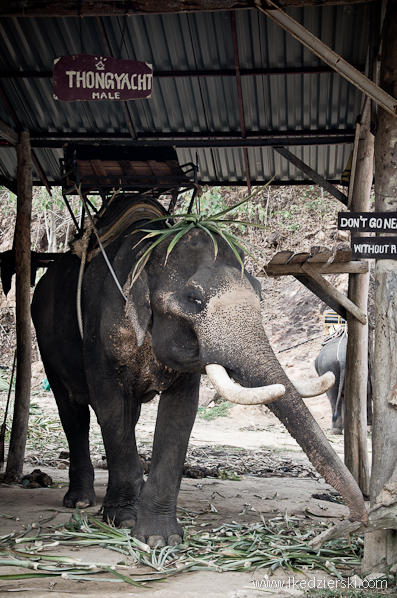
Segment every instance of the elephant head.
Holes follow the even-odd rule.
[[[350,519],[366,523],[368,519],[362,495],[353,477],[333,450],[293,384],[287,377],[272,350],[262,325],[260,285],[249,273],[242,271],[237,258],[223,239],[218,239],[219,250],[215,259],[214,249],[205,231],[194,228],[177,243],[166,261],[167,242],[160,243],[153,251],[144,269],[136,282],[125,286],[128,297],[126,310],[133,324],[138,344],[142,344],[146,335],[151,334],[151,344],[157,359],[171,370],[206,374],[220,384],[225,375],[239,385],[237,393],[255,396],[263,391],[257,402],[269,402],[269,407],[287,428],[303,449],[320,474],[343,496],[350,509]],[[227,380],[226,386],[233,384]]]

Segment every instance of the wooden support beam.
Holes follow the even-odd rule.
[[[352,314],[355,318],[363,324],[367,324],[367,318],[365,313],[361,310],[342,293],[335,288],[330,282],[325,279],[307,263],[302,265],[302,269],[308,277],[314,280],[317,284],[331,299],[339,304],[348,312]]]
[[[335,274],[350,273],[363,274],[369,271],[369,266],[367,261],[361,261],[339,262],[327,264],[313,264],[311,259],[310,264],[315,271],[319,274]],[[257,274],[258,277],[265,276],[304,275],[303,264],[296,264],[292,263],[284,264],[275,264],[271,263],[266,266],[263,271]]]
[[[284,29],[333,68],[342,76],[364,93],[395,118],[397,118],[397,99],[388,93],[358,71],[339,55],[289,15],[278,7],[278,5],[271,0],[266,0],[264,8],[262,5],[262,0],[254,0],[257,8],[277,23]],[[272,8],[267,8],[269,4]]]
[[[2,138],[14,145],[18,145],[19,138],[18,134],[12,129],[6,125],[2,122],[0,122],[0,138]]]
[[[17,212],[15,235],[16,299],[17,364],[15,399],[13,422],[7,463],[6,476],[7,481],[17,480],[22,473],[27,434],[30,399],[31,369],[31,333],[30,300],[31,257],[30,248],[30,232],[32,201],[32,165],[29,133],[22,131],[17,148],[17,157],[18,161],[17,172],[18,177]]]
[[[348,328],[344,404],[345,464],[357,482],[364,495],[369,496],[370,478],[370,470],[367,443],[367,404],[368,382],[368,324],[361,323],[349,312],[347,318]],[[351,190],[351,208],[352,212],[369,211],[370,207],[370,197],[373,178],[374,138],[371,132],[371,101],[366,97],[361,117],[360,134],[356,149],[356,158],[353,162],[352,169],[354,184]],[[370,273],[349,273],[348,297],[362,312],[367,312]]]
[[[370,488],[371,504],[374,505],[387,488],[390,480],[394,480],[397,475],[397,337],[397,260],[377,260],[375,267],[375,335],[374,358],[373,415],[372,444],[373,450]],[[396,146],[397,132],[397,120],[384,110],[379,110],[375,144],[375,212],[388,212],[397,211]],[[388,0],[382,33],[382,45],[380,83],[387,92],[397,96],[397,0]],[[389,573],[389,567],[397,562],[397,534],[385,524],[383,529],[366,534],[364,550],[363,570]],[[392,498],[397,493],[393,487]]]
[[[276,146],[272,148],[300,170],[311,178],[314,182],[322,187],[342,203],[347,206],[348,198],[333,185],[296,156],[286,148]]]
[[[325,291],[324,287],[317,282],[313,277],[306,275],[296,275],[295,278],[309,290],[313,293],[322,301],[337,313],[343,318],[346,319],[346,309],[342,306],[340,302],[336,300]]]

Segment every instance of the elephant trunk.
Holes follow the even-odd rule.
[[[350,510],[349,521],[360,521],[366,525],[368,521],[368,515],[366,510],[362,493],[352,475],[331,446],[322,430],[300,397],[291,389],[287,387],[286,394],[274,403],[269,404],[269,408],[284,424],[305,452],[316,469],[325,479],[331,485],[341,494]]]
[[[248,386],[260,386],[269,381],[276,382],[285,386],[286,391],[284,395],[268,405],[270,409],[286,427],[304,451],[318,472],[341,494],[350,510],[349,521],[360,521],[366,525],[368,521],[368,515],[366,510],[362,493],[352,475],[331,446],[324,433],[316,421],[281,367],[277,359],[271,350],[261,357],[255,356],[251,362],[250,372],[256,372],[245,379],[244,384]],[[243,375],[240,371],[239,378]]]

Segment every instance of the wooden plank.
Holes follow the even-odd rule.
[[[287,265],[297,264],[301,264],[307,261],[311,254],[307,252],[301,252],[303,253],[298,253],[293,255],[289,260]]]
[[[349,262],[339,262],[326,264],[322,267],[320,267],[319,272],[323,274],[340,274],[344,273],[353,274],[363,274],[369,272],[369,262],[365,260],[353,260]]]
[[[308,261],[311,265],[313,264],[326,263],[332,257],[333,253],[331,250],[325,249],[324,250],[316,252],[317,253],[312,254]]]
[[[286,250],[283,250],[274,255],[268,265],[285,264],[287,263],[289,259],[293,256],[294,252]]]
[[[323,289],[325,293],[329,295],[332,299],[336,301],[364,325],[367,324],[367,318],[365,313],[361,311],[358,307],[343,294],[334,287],[330,282],[325,279],[308,264],[307,263],[302,265],[302,269],[304,270],[305,274],[314,279],[319,286]]]
[[[351,249],[344,248],[336,251],[333,261],[334,263],[347,262],[352,260],[352,253]]]
[[[343,273],[363,274],[369,271],[368,261],[364,260],[347,262],[327,263],[314,263],[314,265],[311,260],[306,262],[311,265],[319,274],[345,274]],[[293,264],[289,263],[285,264],[279,264],[273,265],[270,263],[256,276],[280,276],[291,275],[295,276],[300,274],[303,275],[304,271],[302,268],[302,264]]]

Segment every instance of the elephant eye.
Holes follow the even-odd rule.
[[[188,301],[194,303],[198,304],[196,305],[201,305],[202,303],[203,302],[199,299],[191,295],[189,296],[188,297]]]

